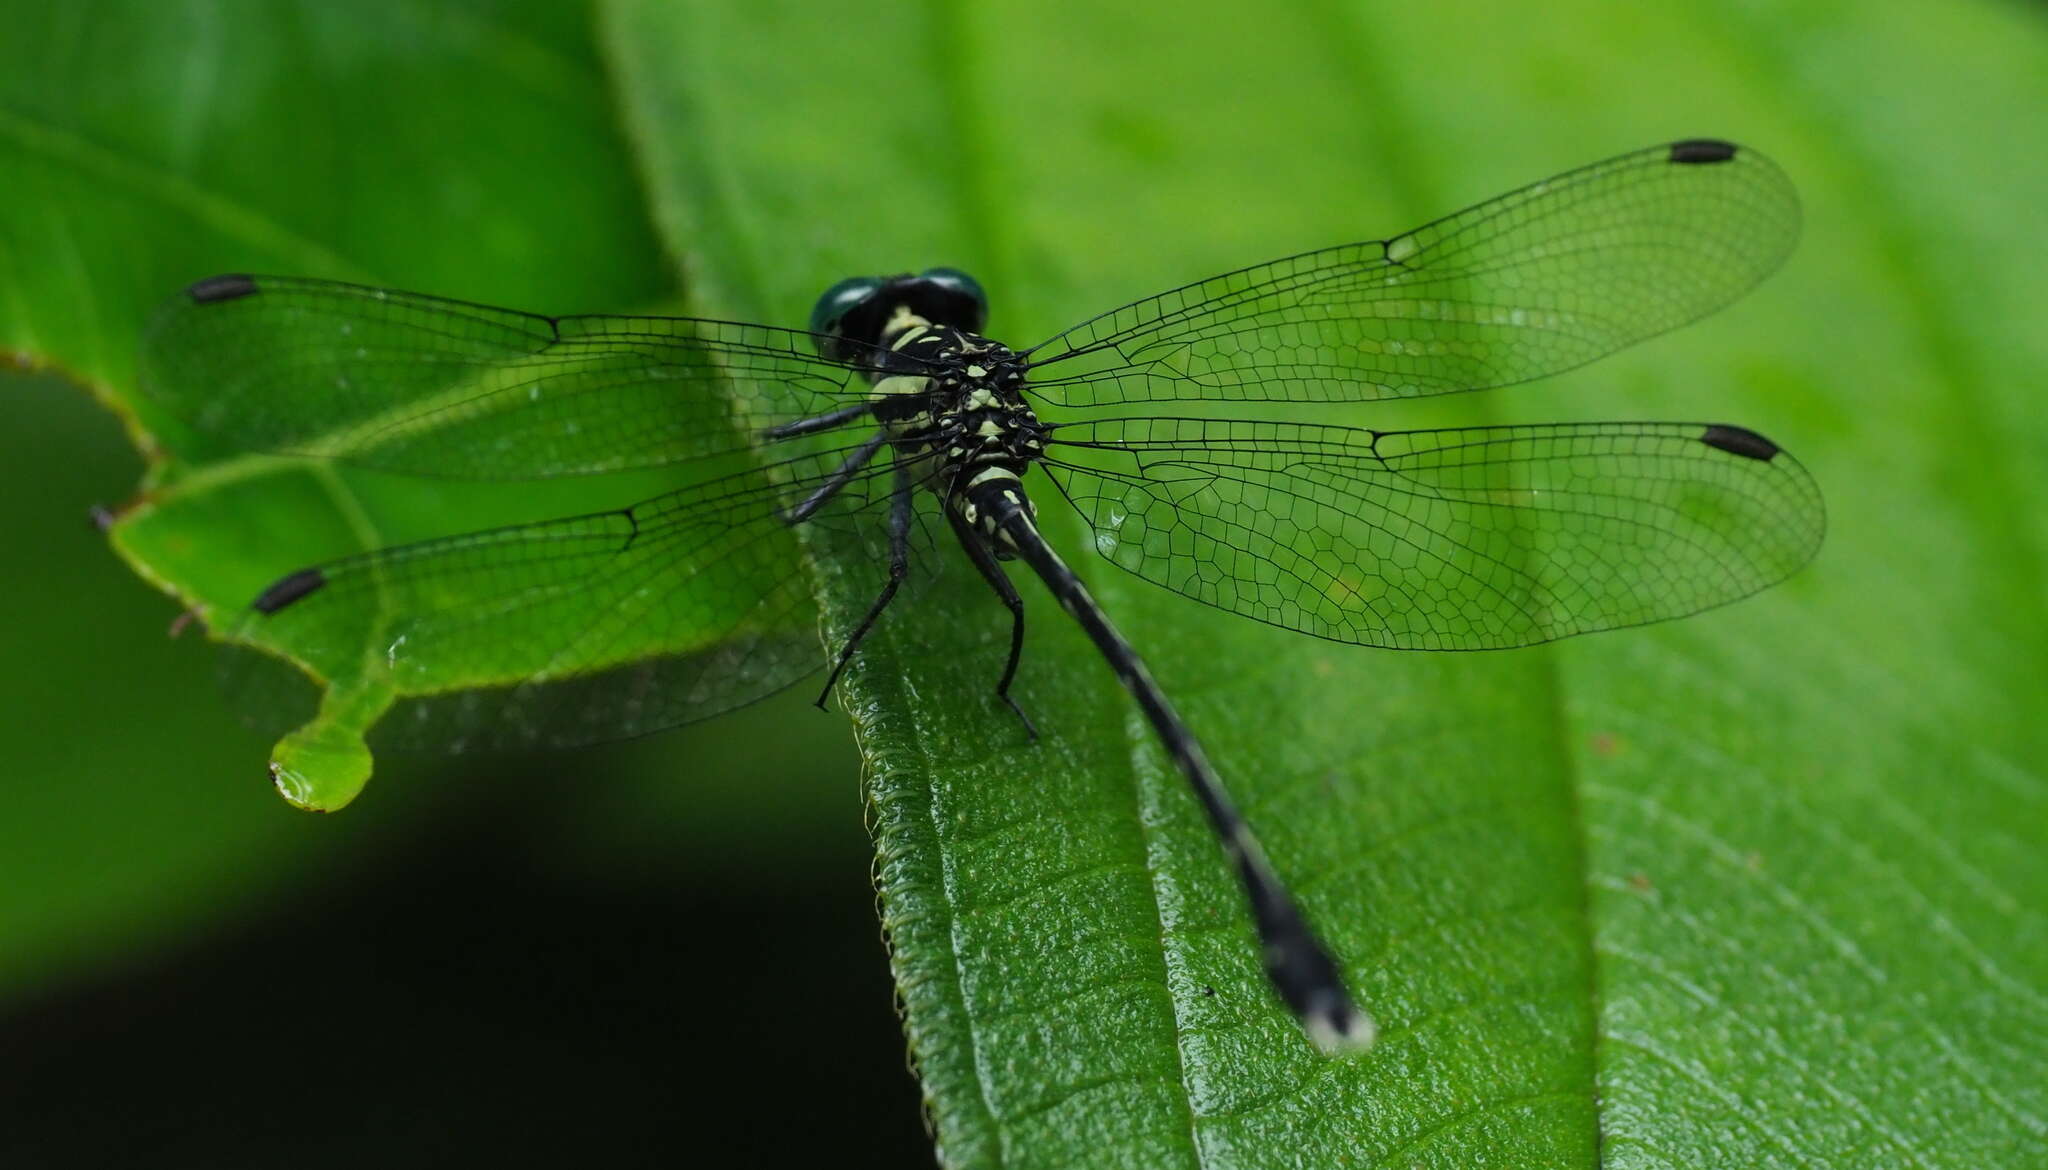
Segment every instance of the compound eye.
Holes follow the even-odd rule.
[[[973,319],[971,323],[961,323],[960,327],[969,332],[978,333],[985,326],[988,310],[988,302],[985,292],[977,280],[966,272],[951,267],[939,267],[926,270],[920,274],[920,279],[927,281],[973,305]]]
[[[882,287],[883,281],[876,277],[853,277],[842,280],[828,288],[816,302],[810,318],[810,332],[824,335],[835,335],[842,320],[846,314],[870,298]]]

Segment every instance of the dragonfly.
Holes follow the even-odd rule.
[[[993,690],[1009,706],[1024,647],[1024,601],[1008,573],[1028,568],[1092,641],[1192,788],[1242,886],[1270,984],[1309,1038],[1329,1052],[1370,1044],[1374,1028],[1185,720],[1040,525],[1038,500],[1058,495],[1081,520],[1094,553],[1119,569],[1210,606],[1320,638],[1372,647],[1444,651],[1507,648],[1689,615],[1771,587],[1815,556],[1825,527],[1819,488],[1794,458],[1759,432],[1729,423],[1611,422],[1373,430],[1314,419],[1341,407],[1507,386],[1564,372],[1718,310],[1780,266],[1799,233],[1799,204],[1788,178],[1763,154],[1720,140],[1690,139],[1637,150],[1559,174],[1401,233],[1248,266],[1129,303],[1019,350],[986,336],[987,293],[959,269],[841,280],[820,296],[806,330],[682,316],[548,316],[325,280],[235,274],[203,279],[172,300],[145,334],[143,388],[215,447],[318,457],[415,475],[503,481],[688,466],[690,480],[623,508],[370,550],[286,573],[256,595],[232,636],[288,651],[317,676],[374,674],[395,698],[382,720],[403,741],[447,748],[564,745],[637,735],[730,711],[829,666],[823,699],[925,555],[916,535],[932,510],[1010,615],[1010,645]],[[805,557],[823,551],[875,572],[873,600],[832,655],[821,654]],[[1308,417],[1227,417],[1231,403]]]

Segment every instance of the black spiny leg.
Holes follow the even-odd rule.
[[[949,503],[945,512],[959,542],[981,574],[1012,614],[1013,622],[1011,645],[1006,665],[997,687],[998,696],[1018,716],[1031,740],[1037,740],[1038,733],[1033,722],[1009,693],[1020,662],[1024,636],[1024,607],[1021,597],[982,539]]]
[[[871,412],[868,402],[860,402],[825,414],[797,420],[765,429],[762,433],[762,438],[773,441],[828,430],[859,418]]]
[[[908,573],[909,557],[909,537],[914,515],[914,486],[900,459],[895,466],[889,527],[890,555],[887,580],[881,592],[851,634],[837,657],[829,676],[816,701],[820,710],[825,709],[827,700],[857,647],[890,603]]]
[[[849,454],[839,467],[816,489],[805,499],[784,513],[784,520],[793,526],[807,520],[854,478],[888,439],[886,432],[879,431]]]

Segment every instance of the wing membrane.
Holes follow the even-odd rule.
[[[866,395],[861,360],[846,365],[813,355],[810,334],[755,325],[684,318],[597,316],[548,317],[407,293],[297,278],[233,276],[202,281],[162,309],[144,338],[141,374],[144,391],[225,450],[319,455],[406,473],[477,479],[514,479],[605,472],[667,464],[742,448],[748,431],[848,406]]]
[[[770,482],[759,469],[660,495],[616,511],[483,531],[368,552],[292,574],[263,593],[232,638],[284,650],[324,681],[345,691],[390,692],[400,700],[377,726],[378,743],[444,750],[572,745],[633,736],[719,714],[777,691],[820,665],[815,611],[795,541],[779,510],[835,467],[837,452],[803,457],[788,482]],[[854,476],[840,497],[847,508],[869,507],[890,470],[887,455]],[[263,708],[267,697],[250,694],[245,701]]]
[[[1097,552],[1137,575],[1219,608],[1332,640],[1391,648],[1457,650],[1510,647],[1686,615],[1749,595],[1788,576],[1815,554],[1825,522],[1818,490],[1800,465],[1761,436],[1735,427],[1661,423],[1568,424],[1387,432],[1287,423],[1162,418],[1109,420],[1063,425],[1054,434],[1047,470],[1092,529]]]
[[[1339,246],[1232,272],[1128,305],[1069,329],[1031,350],[1034,392],[1055,404],[1082,407],[1140,401],[1197,400],[1347,402],[1416,397],[1508,385],[1565,371],[1705,315],[1732,301],[1780,265],[1797,238],[1797,197],[1783,173],[1760,153],[1719,143],[1689,141],[1632,152],[1536,183],[1386,240]]]

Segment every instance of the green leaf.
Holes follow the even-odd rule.
[[[2030,13],[1978,4],[1678,8],[1431,6],[1194,12],[1153,1],[799,13],[745,5],[606,5],[590,51],[573,17],[419,16],[398,3],[287,36],[260,20],[213,29],[213,49],[175,7],[48,55],[61,30],[17,39],[0,143],[21,193],[1,207],[0,343],[125,391],[127,347],[148,303],[190,277],[237,267],[352,275],[543,310],[629,305],[660,293],[637,197],[706,312],[790,324],[835,277],[953,263],[975,272],[996,298],[992,333],[1022,345],[1120,301],[1269,256],[1394,231],[1566,166],[1668,137],[1723,134],[1775,155],[1807,199],[1808,237],[1786,272],[1720,317],[1557,382],[1450,403],[1323,413],[1347,421],[1701,418],[1756,425],[1797,453],[1829,492],[1833,532],[1818,564],[1769,596],[1683,623],[1516,654],[1430,657],[1319,644],[1190,605],[1091,558],[1070,519],[1047,524],[1184,710],[1383,1029],[1371,1053],[1336,1061],[1316,1056],[1264,987],[1241,898],[1197,808],[1105,668],[1037,589],[1019,700],[1049,734],[1033,746],[991,696],[1007,617],[956,558],[870,641],[842,690],[867,754],[885,924],[943,1160],[956,1166],[2026,1165],[2048,1144],[2048,862],[2041,847],[2048,749],[2048,426],[2037,407],[2048,275],[2022,248],[2048,157],[2014,148],[2048,91],[2048,37]],[[508,502],[457,486],[255,465],[235,489],[177,469],[119,536],[140,571],[185,596],[225,605],[314,554],[484,522]],[[393,48],[430,27],[473,69],[394,92]],[[835,639],[881,583],[877,565],[825,560],[818,579]],[[106,90],[77,83],[94,52],[123,62]],[[305,133],[336,102],[384,114]],[[516,119],[492,105],[543,93]],[[455,233],[465,209],[497,229]],[[391,160],[432,158],[432,181]],[[527,125],[568,110],[574,130]]]
[[[8,88],[0,112],[0,159],[15,191],[0,236],[11,279],[0,301],[0,345],[65,369],[113,402],[150,450],[157,434],[179,455],[205,454],[176,421],[132,393],[137,335],[153,310],[189,281],[221,271],[278,271],[435,289],[444,294],[577,309],[635,308],[672,288],[649,232],[586,23],[571,9],[484,3],[435,7],[389,2],[342,10],[273,8],[229,17],[201,6],[103,5],[79,26],[39,11],[0,47]],[[502,488],[416,482],[282,460],[244,459],[211,464],[195,475],[182,462],[158,461],[150,490],[121,512],[112,539],[137,570],[221,627],[282,570],[397,541],[528,518],[536,503],[564,514],[617,505],[675,477],[551,485],[508,501]],[[327,696],[319,720],[280,744],[274,772],[287,797],[308,808],[337,809],[359,792],[371,765],[360,736],[393,697],[358,689]],[[538,159],[567,179],[532,182]]]
[[[786,320],[836,275],[957,263],[994,289],[996,334],[1027,344],[1080,315],[1223,269],[1324,243],[1392,232],[1555,169],[1665,136],[1727,134],[1774,151],[1800,181],[1818,222],[1792,271],[1722,318],[1561,382],[1454,405],[1493,418],[1702,417],[1757,424],[1801,453],[1836,501],[1837,534],[1819,566],[1775,595],[1687,623],[1538,652],[1443,659],[1316,646],[1189,607],[1096,565],[1081,565],[1211,749],[1385,1029],[1368,1058],[1334,1063],[1314,1057],[1263,988],[1239,897],[1192,801],[1100,663],[1040,600],[1019,698],[1052,736],[1026,745],[986,694],[1004,630],[1000,612],[965,573],[869,647],[847,690],[870,762],[885,908],[912,1038],[946,1161],[963,1165],[1974,1164],[2017,1134],[2041,1137],[2041,1048],[1997,1035],[2042,1036],[2041,809],[2040,736],[2020,716],[2044,700],[2038,524],[1928,473],[1979,448],[1984,401],[1948,412],[1956,433],[1920,421],[1960,380],[1980,398],[2000,383],[1978,371],[2048,295],[2040,275],[2012,272],[1991,232],[1949,279],[1998,268],[2015,287],[2001,307],[1942,303],[1934,255],[1884,263],[1917,219],[1929,252],[1967,246],[1959,221],[2019,223],[2024,207],[1986,207],[1975,183],[1936,181],[1917,152],[1939,150],[1957,176],[2006,165],[1926,126],[1907,144],[1889,123],[1838,136],[1869,101],[1867,82],[1794,73],[1816,49],[1794,16],[1697,28],[1686,11],[1549,10],[1507,26],[1498,8],[1379,7],[1368,17],[1054,4],[867,16],[858,30],[645,4],[621,6],[607,26],[662,224],[720,310]],[[2043,39],[1974,7],[1945,17],[1956,51],[1994,51],[2014,110],[2039,99]],[[1977,474],[2012,480],[2043,437],[2015,397],[1990,429],[2013,436]],[[2028,654],[1976,654],[1982,610],[1927,601],[1982,591]],[[1877,14],[1856,25],[1856,50],[1897,56],[1888,80],[1925,75]],[[829,569],[841,615],[876,586],[873,568]],[[1871,192],[1918,188],[1927,206],[1872,208]],[[2000,105],[1987,96],[1948,125],[2000,124]],[[1931,562],[1898,551],[1931,539],[1950,547]],[[1940,662],[1943,688],[1898,686]],[[1749,62],[1759,42],[1781,54],[1761,76]],[[1445,415],[1380,408],[1359,420]]]

